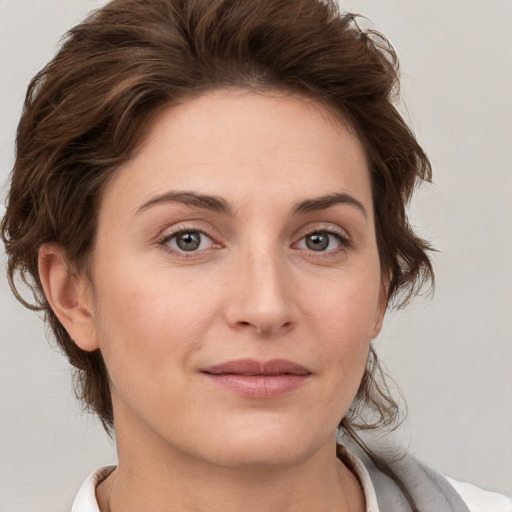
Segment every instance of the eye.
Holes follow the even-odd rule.
[[[190,252],[207,249],[213,245],[213,241],[209,236],[202,232],[197,230],[187,230],[176,233],[164,240],[165,245],[176,251]]]
[[[306,249],[317,252],[321,252],[334,251],[347,244],[347,239],[340,234],[323,230],[324,231],[315,231],[307,234],[298,242],[297,247],[301,249]]]

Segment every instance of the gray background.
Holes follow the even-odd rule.
[[[440,252],[436,255],[437,289],[434,301],[420,300],[410,309],[389,315],[376,346],[407,399],[409,420],[396,437],[422,459],[449,475],[494,490],[512,494],[512,176],[512,104],[510,91],[512,82],[512,2],[508,0],[347,0],[341,4],[348,10],[363,13],[394,43],[402,62],[404,103],[401,107],[433,161],[435,185],[421,188],[411,213],[412,222],[422,235],[431,239]],[[41,320],[18,304],[9,293],[4,271],[4,256],[1,252],[0,286],[0,512],[36,510],[40,512],[62,512],[69,510],[74,494],[87,474],[96,466],[115,462],[115,451],[94,419],[80,411],[71,393],[70,374],[66,361],[48,347]],[[0,0],[0,181],[3,186],[13,162],[13,138],[28,79],[52,56],[60,36],[100,2],[91,0]]]

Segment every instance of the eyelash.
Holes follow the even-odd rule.
[[[304,233],[298,241],[293,243],[291,247],[295,246],[307,237],[316,234],[324,234],[334,237],[339,243],[339,247],[325,251],[317,251],[305,249],[300,249],[309,253],[312,257],[319,258],[326,258],[333,257],[345,252],[353,246],[352,242],[343,231],[330,228],[314,228]],[[163,234],[157,241],[158,245],[164,250],[169,253],[184,258],[197,257],[205,252],[210,250],[211,248],[189,251],[175,249],[169,245],[170,241],[182,234],[189,233],[197,233],[208,238],[211,241],[213,248],[222,248],[221,244],[217,242],[209,235],[202,230],[195,227],[188,227],[184,226],[170,233]]]
[[[318,258],[326,258],[338,256],[340,254],[345,252],[353,247],[352,241],[343,231],[332,228],[326,228],[316,227],[304,233],[298,241],[293,244],[296,245],[307,237],[316,234],[325,234],[329,236],[333,236],[340,244],[337,248],[326,251],[317,251],[304,249],[313,257]]]
[[[184,226],[170,233],[163,234],[157,241],[158,245],[165,251],[170,254],[185,258],[197,257],[210,249],[210,248],[192,251],[178,250],[169,245],[170,241],[182,234],[191,233],[197,233],[206,237],[211,241],[214,248],[222,247],[221,244],[217,243],[213,238],[202,230],[195,227],[188,227]]]

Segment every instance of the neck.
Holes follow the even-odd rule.
[[[96,489],[101,512],[133,512],[143,510],[150,512],[194,511],[229,512],[259,512],[266,510],[281,512],[361,512],[365,511],[364,496],[356,478],[335,455],[335,438],[310,455],[286,464],[237,465],[232,467],[213,463],[194,457],[170,447],[165,441],[145,436],[134,436],[118,428],[116,429],[119,458],[118,468]]]

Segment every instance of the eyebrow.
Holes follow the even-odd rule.
[[[137,209],[136,215],[156,205],[171,202],[175,202],[227,215],[233,215],[233,210],[227,201],[221,197],[185,191],[170,191],[154,196]],[[294,215],[325,210],[337,204],[344,204],[354,207],[361,212],[366,219],[368,219],[368,214],[362,203],[349,194],[341,192],[304,200],[294,205],[292,209],[292,214]]]
[[[171,191],[155,196],[138,208],[136,214],[138,214],[156,205],[171,202],[175,202],[212,211],[223,214],[232,215],[232,210],[228,202],[224,199],[220,197],[201,194],[193,192],[180,192]]]
[[[345,204],[356,208],[362,213],[366,220],[368,219],[368,213],[362,203],[349,194],[341,192],[343,193],[336,193],[302,201],[295,205],[292,211],[293,214],[307,213],[319,211],[327,209],[337,204]]]

